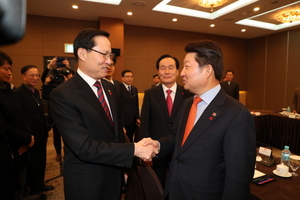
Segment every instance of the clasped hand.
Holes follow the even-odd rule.
[[[135,146],[134,155],[140,158],[144,161],[151,161],[153,157],[155,157],[159,152],[159,142],[150,138],[145,138],[136,143],[134,143]]]

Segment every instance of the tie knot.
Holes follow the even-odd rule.
[[[95,87],[97,87],[97,89],[101,88],[101,85],[99,81],[96,81],[94,84]]]
[[[198,103],[202,101],[203,100],[199,97],[195,97],[193,101],[193,105],[197,105]]]
[[[169,94],[173,91],[169,89],[165,91],[168,93],[166,94],[171,95]]]

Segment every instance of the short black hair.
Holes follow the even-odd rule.
[[[38,69],[36,66],[32,65],[27,65],[21,68],[21,74],[25,74],[29,69],[34,68]]]
[[[159,77],[158,74],[156,74],[152,76],[154,77],[152,78]]]
[[[234,71],[232,70],[228,70],[224,73],[227,74],[228,72],[232,72],[233,75],[234,73]]]
[[[12,66],[13,63],[11,58],[5,53],[1,51],[0,52],[0,66],[4,65],[6,61],[10,66]]]
[[[223,69],[223,58],[222,51],[219,45],[215,42],[211,40],[201,40],[199,41],[191,42],[185,46],[185,52],[188,53],[196,53],[195,59],[199,66],[201,68],[206,65],[211,65],[214,71],[215,77],[216,79],[220,81],[222,77]]]
[[[121,76],[124,77],[125,73],[128,73],[129,72],[133,74],[134,73],[130,70],[126,69],[121,72]]]
[[[110,34],[108,32],[93,28],[89,28],[82,30],[77,36],[74,41],[74,55],[77,60],[78,60],[78,57],[77,52],[79,48],[83,48],[89,50],[96,45],[94,39],[95,36],[103,36],[108,38]]]
[[[179,63],[178,59],[176,57],[172,57],[172,56],[168,54],[165,54],[163,55],[159,58],[158,59],[156,62],[156,67],[157,71],[159,68],[159,64],[162,59],[166,58],[170,58],[174,59],[176,67],[176,69],[179,69],[180,64]]]

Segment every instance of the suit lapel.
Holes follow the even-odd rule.
[[[167,106],[164,93],[162,86],[162,84],[160,84],[160,85],[153,88],[154,90],[155,88],[155,95],[157,99],[157,102],[161,102],[160,104],[163,111],[166,116],[169,117]]]
[[[117,130],[118,124],[117,116],[119,115],[117,115],[116,104],[115,99],[113,98],[115,94],[114,95],[115,91],[111,90],[113,89],[112,85],[108,85],[111,83],[103,83],[105,81],[102,81],[103,85],[103,88],[109,102],[110,107],[114,122],[114,126],[115,130]]]
[[[95,94],[87,83],[77,74],[74,74],[76,75],[72,78],[74,81],[76,86],[79,91],[79,95],[84,99],[85,99],[87,103],[94,107],[96,111],[100,114],[105,122],[113,129],[107,116],[103,108],[97,98]]]
[[[196,123],[188,137],[185,143],[180,150],[180,153],[182,153],[191,146],[200,135],[218,119],[222,114],[221,110],[218,108],[224,104],[226,95],[224,91],[220,90],[218,94],[216,96],[207,107],[204,111],[203,113]],[[182,135],[180,141],[181,143],[184,131],[184,130],[181,130]],[[187,114],[188,115],[190,107],[186,110]],[[192,102],[190,102],[189,106],[191,106]],[[184,125],[183,129],[184,129],[185,125]],[[187,118],[188,117],[184,118],[187,119]]]
[[[173,116],[180,107],[184,97],[183,96],[182,91],[183,93],[183,87],[177,84],[177,88],[174,101],[173,100],[172,114],[172,118]]]

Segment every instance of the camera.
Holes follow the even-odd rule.
[[[65,76],[68,76],[71,72],[67,67],[63,66],[64,67],[58,66],[55,68],[50,70],[50,74],[52,75],[51,78],[51,82],[49,83],[52,87],[56,87],[65,81]]]

